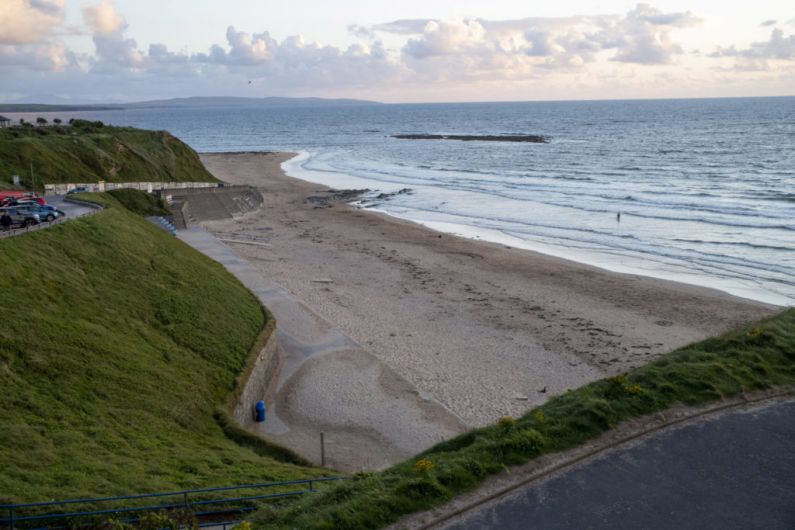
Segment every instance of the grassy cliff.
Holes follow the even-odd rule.
[[[0,241],[0,388],[0,501],[29,501],[169,490],[199,486],[235,484],[317,476],[319,471],[272,460],[229,440],[212,416],[230,390],[267,318],[256,298],[222,267],[130,211],[110,195],[98,195],[107,208],[94,216],[75,220],[47,229]]]
[[[123,127],[114,127],[95,122],[76,120],[73,125],[24,126],[0,129],[0,186],[10,185],[13,175],[20,175],[24,188],[42,190],[45,183],[96,182],[102,179],[109,182],[184,181],[213,182],[217,181],[202,165],[196,152],[166,131],[152,131]]]

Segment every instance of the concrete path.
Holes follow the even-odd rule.
[[[327,466],[343,471],[384,468],[465,430],[463,422],[435,401],[420,395],[412,385],[346,335],[316,314],[291,293],[260,275],[250,263],[236,255],[233,250],[202,228],[192,227],[177,234],[180,239],[222,264],[262,301],[277,318],[277,335],[285,354],[284,364],[279,378],[276,403],[268,403],[268,418],[265,423],[246,426],[273,441],[292,449],[311,461],[320,462],[320,431],[325,433]]]
[[[497,499],[441,528],[459,530],[497,528],[506,530],[534,528],[553,529],[589,528],[594,529],[707,529],[794,529],[795,523],[795,401],[786,401],[758,408],[725,413],[700,422],[664,431],[621,448],[543,481],[532,484]]]

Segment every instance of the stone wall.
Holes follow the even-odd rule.
[[[233,415],[236,421],[245,428],[249,428],[255,424],[253,413],[254,407],[259,400],[264,400],[267,407],[271,404],[275,396],[277,380],[280,372],[283,355],[275,330],[274,330],[261,350],[246,381],[240,381],[242,388],[234,406]]]
[[[173,190],[194,189],[198,188],[205,189],[219,188],[219,183],[215,182],[102,182],[80,183],[45,184],[45,195],[64,195],[70,190],[78,187],[82,187],[93,192],[97,192],[108,191],[118,189],[135,189],[151,193],[157,190]]]

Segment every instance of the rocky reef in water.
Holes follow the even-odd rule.
[[[446,140],[469,141],[515,142],[534,143],[549,143],[550,138],[542,135],[450,135],[428,134],[401,134],[392,136],[392,138],[414,140]]]

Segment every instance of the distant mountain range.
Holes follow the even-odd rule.
[[[70,100],[53,96],[31,96],[6,103],[0,103],[0,112],[48,112],[94,110],[115,110],[137,108],[237,108],[298,107],[343,107],[367,105],[381,105],[382,103],[372,101],[351,99],[300,98],[278,97],[251,98],[245,97],[191,97],[121,103],[91,103],[86,101]]]
[[[324,107],[335,106],[352,106],[382,104],[373,101],[350,99],[329,99],[312,97],[304,98],[274,97],[255,98],[243,97],[188,97],[170,99],[146,101],[122,104],[123,108],[148,108],[203,107],[275,107],[298,106]]]

